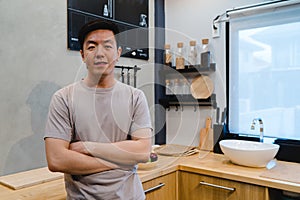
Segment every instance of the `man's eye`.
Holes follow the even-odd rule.
[[[95,46],[94,46],[88,46],[88,48],[86,49],[91,50],[95,48]]]
[[[112,48],[113,47],[109,45],[105,45],[105,48],[108,49]]]

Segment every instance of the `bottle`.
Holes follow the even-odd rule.
[[[172,55],[171,51],[170,44],[165,44],[164,49],[165,47],[164,58],[164,64],[168,66],[172,67]]]
[[[177,44],[177,48],[176,63],[176,69],[184,69],[185,67],[185,62],[184,55],[183,44],[184,43],[180,42],[178,43]]]
[[[202,39],[202,44],[201,59],[201,67],[208,68],[210,65],[210,54],[209,43],[209,39]]]
[[[189,59],[188,62],[189,63],[189,67],[195,66],[197,63],[198,54],[197,52],[196,41],[193,40],[191,41],[190,42]]]
[[[109,13],[108,14],[108,9],[107,4],[104,5],[103,16],[108,17]]]

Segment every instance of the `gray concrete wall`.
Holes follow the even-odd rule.
[[[32,0],[0,0],[0,59],[1,63],[0,84],[1,91],[0,106],[0,175],[41,167],[46,165],[43,140],[44,126],[48,110],[48,106],[52,94],[59,88],[73,82],[82,79],[86,73],[85,66],[82,64],[79,52],[71,51],[67,50],[67,1],[57,0],[46,1]],[[119,64],[132,66],[136,64],[143,69],[138,72],[138,87],[142,88],[145,92],[149,102],[149,106],[152,107],[153,101],[153,53],[153,47],[150,51],[150,57],[149,61],[121,58]],[[153,16],[153,2],[149,0],[149,15]],[[150,47],[153,42],[153,34],[150,33]],[[151,27],[153,23],[153,17],[150,17],[149,22]],[[117,79],[119,72],[116,72]]]

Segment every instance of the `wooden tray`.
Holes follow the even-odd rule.
[[[176,144],[164,144],[166,145],[162,145],[159,147],[154,149],[155,153],[166,156],[182,156],[191,155],[198,152],[195,147],[182,145]]]

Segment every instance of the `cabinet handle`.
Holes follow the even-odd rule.
[[[145,190],[144,189],[144,193],[146,193],[150,192],[154,190],[156,190],[166,185],[163,183],[162,183],[158,184],[158,185]]]
[[[231,191],[235,191],[235,188],[232,188],[219,185],[209,183],[202,181],[201,180],[200,184],[203,185],[209,186],[222,189]]]

